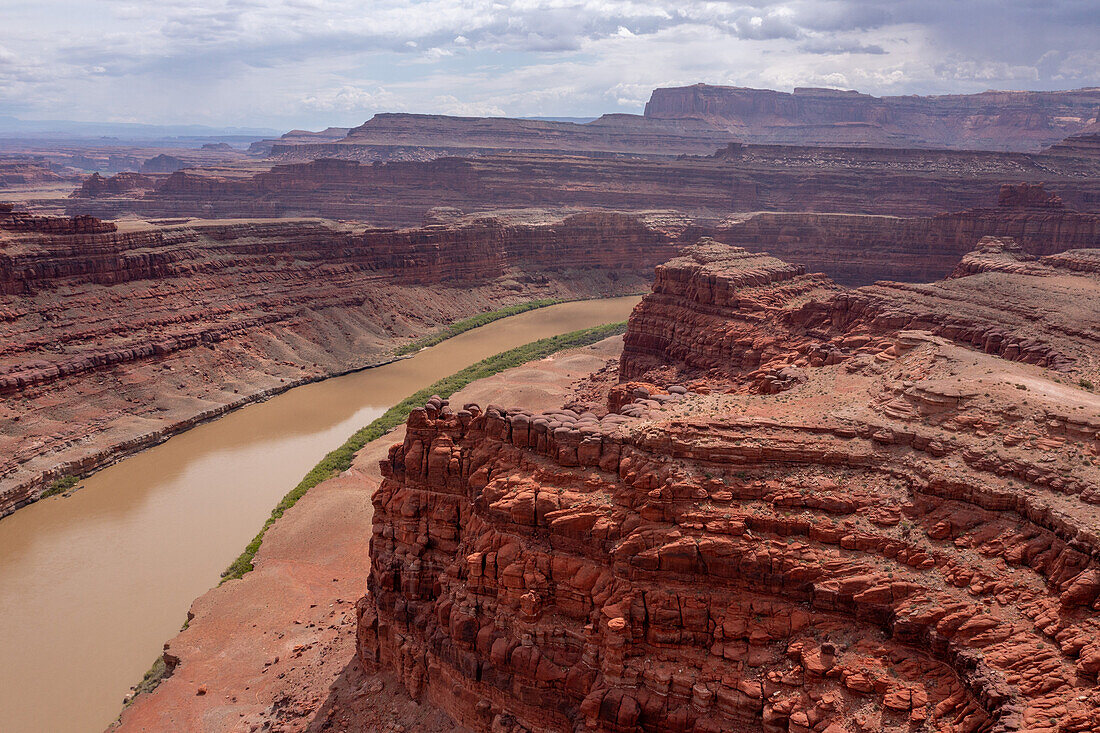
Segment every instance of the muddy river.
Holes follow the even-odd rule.
[[[101,730],[114,719],[130,686],[136,683],[184,621],[190,601],[218,582],[220,573],[258,531],[275,504],[325,454],[404,397],[487,356],[539,338],[626,318],[639,297],[562,304],[526,313],[475,329],[399,362],[303,386],[195,428],[93,475],[71,496],[42,500],[0,521],[0,730],[9,733],[84,733]]]

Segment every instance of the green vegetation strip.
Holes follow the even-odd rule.
[[[366,444],[381,437],[394,428],[404,423],[412,410],[423,405],[433,394],[446,398],[473,382],[536,359],[543,358],[561,350],[589,345],[609,337],[625,332],[626,322],[619,322],[576,331],[535,341],[484,359],[415,393],[351,436],[343,445],[326,455],[277,505],[260,531],[243,552],[222,574],[222,582],[241,577],[254,568],[252,562],[268,528],[304,495],[310,488],[348,469],[351,465],[354,455]]]
[[[79,480],[79,476],[68,476],[56,480],[42,493],[40,498],[46,498],[60,494],[70,490],[75,487]]]
[[[440,343],[445,340],[465,332],[503,318],[517,315],[524,312],[566,302],[560,299],[542,299],[527,302],[480,314],[453,323],[436,333],[417,340],[396,349],[394,353],[398,356],[407,355]]]

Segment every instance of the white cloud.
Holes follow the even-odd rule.
[[[497,106],[491,104],[474,102],[464,102],[452,95],[442,95],[434,98],[433,105],[438,111],[444,114],[460,116],[505,116],[504,110]]]

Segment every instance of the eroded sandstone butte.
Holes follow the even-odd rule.
[[[443,709],[463,726],[485,731],[737,731],[865,733],[884,731],[1094,731],[1100,728],[1100,399],[1091,388],[1100,381],[1100,252],[1083,250],[1036,259],[1011,241],[988,239],[948,280],[924,285],[885,282],[853,291],[778,259],[705,240],[657,269],[655,286],[631,316],[617,385],[604,406],[535,414],[518,407],[451,407],[436,398],[409,416],[406,436],[382,463],[384,481],[376,493],[368,595],[359,604],[359,656],[396,672],[413,696]]]
[[[644,291],[653,266],[675,251],[671,238],[632,217],[602,212],[523,218],[472,217],[413,229],[386,230],[320,220],[208,221],[168,225],[32,216],[0,206],[0,503],[0,516],[37,497],[52,478],[86,472],[229,409],[298,384],[386,360],[395,345],[465,316],[532,299],[605,296]]]

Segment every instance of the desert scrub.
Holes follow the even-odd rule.
[[[61,494],[74,488],[79,481],[79,477],[75,476],[68,476],[56,480],[42,493],[40,498],[47,498]]]
[[[145,694],[151,692],[157,688],[162,681],[171,675],[162,653],[155,661],[151,667],[144,675],[142,681],[135,686],[124,702],[124,707],[128,707],[139,695]]]
[[[413,409],[420,407],[434,394],[446,398],[473,382],[536,359],[543,358],[561,350],[589,345],[626,331],[626,321],[589,328],[538,340],[486,358],[419,391],[405,399],[368,425],[355,433],[342,445],[328,454],[279,502],[260,531],[240,555],[222,574],[222,582],[241,577],[254,568],[252,562],[269,527],[302,497],[310,488],[350,468],[355,454],[366,444],[381,437],[394,428],[404,423]]]
[[[560,299],[541,299],[527,302],[476,315],[453,323],[433,334],[416,340],[398,348],[394,352],[396,356],[402,356],[414,353],[428,347],[436,345],[452,337],[500,319],[520,314],[520,313],[566,302]]]

